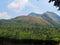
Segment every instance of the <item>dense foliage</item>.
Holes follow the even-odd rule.
[[[29,23],[29,21],[15,20],[0,20],[0,37],[5,37],[17,39],[32,39],[45,40],[56,40],[56,41],[60,40],[60,36],[58,35],[60,35],[60,31],[58,27],[57,29],[57,24],[56,27],[52,24],[53,25],[49,24],[45,23],[46,24],[42,24],[43,22],[38,23],[30,21]]]
[[[49,0],[49,2],[53,2],[54,1],[54,6],[59,7],[58,11],[59,9],[60,11],[60,0],[53,0]]]

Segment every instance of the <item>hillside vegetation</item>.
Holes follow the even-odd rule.
[[[60,40],[60,20],[58,20],[58,18],[57,18],[59,16],[57,15],[57,17],[52,14],[51,12],[48,12],[41,15],[40,16],[37,16],[37,14],[35,16],[32,16],[31,14],[27,16],[20,16],[12,19],[9,19],[9,20],[0,20],[0,37],[4,37],[7,38],[7,37],[12,39],[20,39],[21,40],[21,39],[37,39],[37,40],[55,40],[55,41],[59,41]],[[34,14],[34,13],[33,13]],[[31,16],[30,16],[31,15]],[[54,18],[53,18],[54,17]]]

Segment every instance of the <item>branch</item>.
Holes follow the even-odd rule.
[[[54,6],[59,7],[58,10],[60,10],[60,0],[49,0],[49,3],[54,1]]]

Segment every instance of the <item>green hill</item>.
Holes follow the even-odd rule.
[[[32,13],[27,16],[20,16],[12,19],[6,20],[0,20],[0,37],[5,37],[17,39],[32,39],[45,40],[60,40],[60,35],[59,37],[60,33],[60,23],[57,21],[60,21],[58,17],[59,17],[58,14],[56,18],[56,15],[51,13],[52,12],[46,12],[48,13],[40,14],[40,16],[36,14],[36,15],[33,13]],[[33,15],[34,15],[34,16],[33,17]]]

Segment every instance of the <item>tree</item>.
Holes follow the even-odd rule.
[[[54,6],[59,7],[58,11],[59,9],[60,11],[60,0],[49,0],[49,3],[54,1]]]

